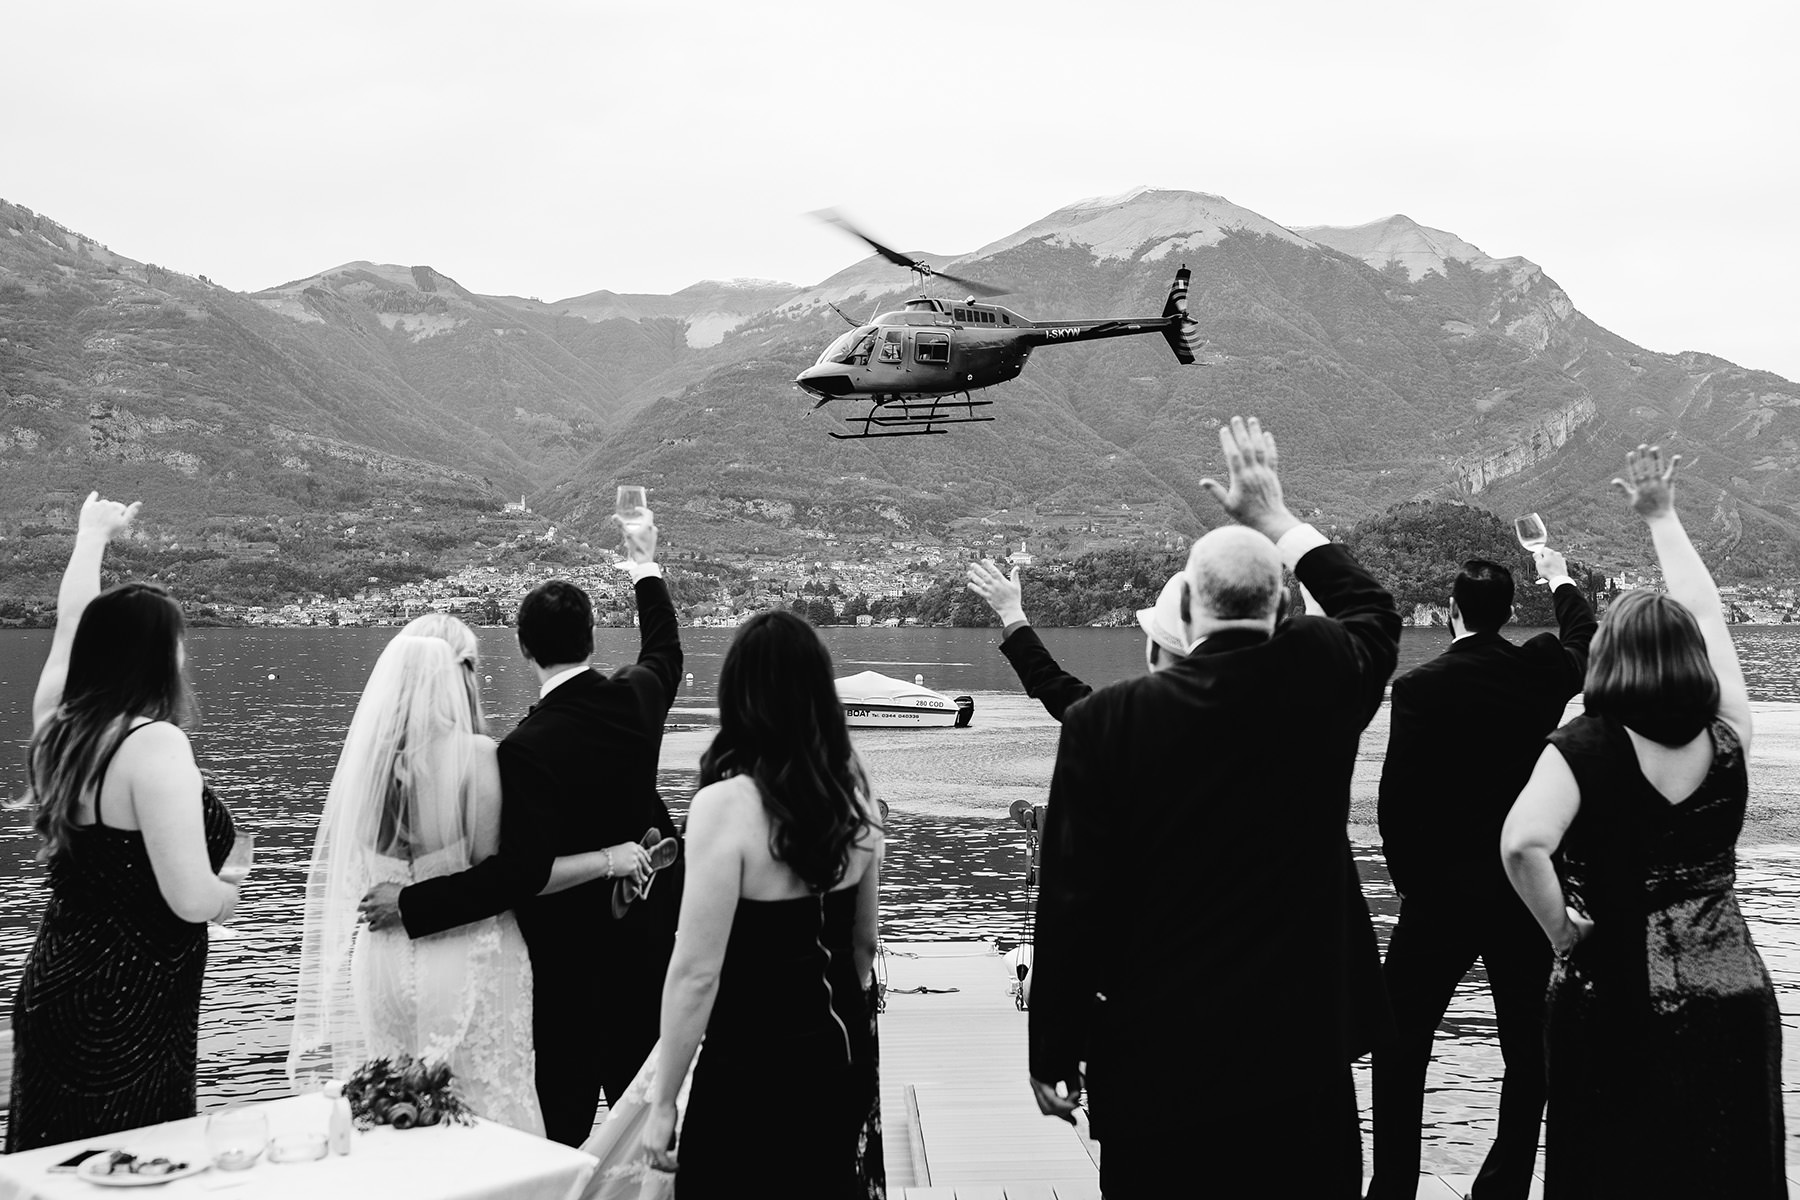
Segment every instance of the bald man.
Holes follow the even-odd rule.
[[[1103,688],[1067,709],[1046,813],[1030,1027],[1030,1075],[1042,1110],[1068,1119],[1085,1083],[1092,1134],[1103,1144],[1101,1188],[1109,1200],[1146,1196],[1231,1194],[1238,1179],[1279,1177],[1293,1195],[1355,1198],[1361,1191],[1361,1145],[1350,1065],[1380,992],[1375,942],[1344,834],[1358,736],[1378,707],[1396,660],[1400,623],[1391,596],[1344,550],[1292,516],[1282,499],[1274,438],[1236,417],[1220,434],[1230,485],[1202,481],[1238,524],[1213,530],[1194,545],[1187,570],[1195,648],[1165,670]],[[1285,561],[1327,614],[1275,623]]]

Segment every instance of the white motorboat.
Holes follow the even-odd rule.
[[[968,697],[949,697],[918,684],[909,683],[870,671],[835,680],[848,725],[854,728],[916,728],[966,726],[973,717],[973,701]]]

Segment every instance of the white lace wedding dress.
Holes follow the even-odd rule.
[[[351,986],[371,1057],[405,1054],[449,1062],[462,1097],[474,1112],[490,1120],[542,1136],[544,1125],[536,1094],[532,1029],[532,977],[527,949],[512,912],[413,940],[402,930],[375,932],[360,924],[351,957]],[[461,869],[468,859],[459,847],[412,861],[370,855],[370,882],[413,883]]]
[[[384,649],[354,713],[321,816],[308,877],[288,1075],[298,1091],[314,1088],[327,1078],[346,1079],[371,1058],[407,1055],[449,1062],[458,1091],[473,1111],[485,1118],[540,1135],[545,1128],[536,1095],[532,1026],[532,974],[527,949],[511,912],[411,940],[401,928],[375,933],[360,919],[359,902],[378,883],[410,884],[463,871],[495,852],[499,842],[501,791],[493,741],[476,733],[470,657],[457,660],[444,640],[401,633]]]

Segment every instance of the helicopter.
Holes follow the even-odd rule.
[[[1189,268],[1178,268],[1161,316],[1037,323],[984,298],[1009,294],[1008,290],[946,273],[885,246],[835,214],[816,214],[866,242],[883,258],[916,274],[921,294],[905,302],[901,310],[883,313],[860,325],[832,306],[855,327],[836,338],[794,382],[817,399],[814,411],[833,400],[870,400],[868,411],[845,418],[860,431],[829,434],[839,441],[948,433],[944,426],[995,420],[974,410],[994,404],[971,393],[1018,377],[1034,349],[1041,346],[1159,332],[1182,365],[1194,364],[1199,343],[1197,324],[1188,313]],[[967,289],[966,300],[952,301],[923,294],[932,277]]]

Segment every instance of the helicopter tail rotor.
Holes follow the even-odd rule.
[[[1184,365],[1193,365],[1203,339],[1198,336],[1198,324],[1188,313],[1188,296],[1191,273],[1184,263],[1178,270],[1162,315],[1171,321],[1161,332],[1179,362]]]

